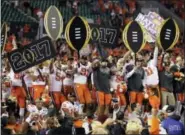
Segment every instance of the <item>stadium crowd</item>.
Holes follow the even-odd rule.
[[[101,50],[97,49],[94,44],[90,44],[85,48],[81,50],[79,57],[77,52],[70,49],[70,48],[64,40],[59,40],[56,42],[57,50],[57,57],[53,59],[44,62],[38,65],[19,73],[15,74],[11,67],[5,54],[2,60],[2,70],[1,75],[2,79],[1,100],[1,131],[3,135],[18,134],[35,135],[88,134],[99,134],[116,135],[127,134],[154,135],[158,134],[179,135],[185,135],[184,127],[185,102],[184,65],[185,65],[183,48],[184,44],[182,34],[180,39],[176,46],[170,51],[166,52],[162,52],[158,44],[152,45],[147,44],[143,50],[137,54],[136,59],[134,54],[127,50],[120,38],[119,42],[115,49],[102,48]],[[21,35],[10,33],[4,52],[10,52],[15,49],[28,44],[32,41],[25,39],[17,44],[17,39],[22,39],[14,35],[22,36]],[[112,12],[112,23],[115,20],[114,15],[120,14],[119,11],[131,13],[126,18],[119,21],[114,25],[123,26],[129,22],[132,18],[131,12],[135,11],[134,1],[128,4],[131,8],[127,11],[121,7],[118,12]],[[106,7],[100,0],[96,3],[99,4],[103,13]],[[110,3],[109,8],[112,9]],[[101,24],[101,21],[96,22]]]
[[[185,17],[185,13],[183,12],[184,10],[184,1],[183,0],[175,1],[164,0],[160,0],[161,4],[162,4],[169,9],[179,16],[180,18],[184,19]]]

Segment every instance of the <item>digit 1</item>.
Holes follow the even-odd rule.
[[[105,28],[101,28],[99,29],[100,33],[100,42],[107,43],[106,35],[106,31]]]

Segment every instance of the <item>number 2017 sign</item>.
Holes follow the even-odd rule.
[[[99,43],[105,47],[114,47],[118,40],[119,32],[119,28],[117,28],[109,26],[104,26],[92,24],[90,25],[91,27],[91,42],[94,43],[96,42]]]
[[[9,53],[8,54],[8,58],[11,66],[14,72],[17,73],[25,70],[31,67],[41,63],[44,62],[44,61],[54,57],[55,55],[56,57],[56,52],[53,46],[49,37],[45,37],[41,39],[26,46],[22,48],[18,49],[15,50]]]

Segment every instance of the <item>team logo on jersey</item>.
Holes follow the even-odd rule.
[[[131,51],[135,53],[136,53],[142,50],[142,49],[145,45],[146,41],[144,39],[144,35],[142,26],[137,22],[135,21],[133,21],[128,24],[127,25],[124,30],[122,34],[122,39],[127,48]]]
[[[1,48],[2,46],[4,51],[5,42],[6,44],[7,34],[7,27],[6,23],[3,23],[3,24],[1,28]]]
[[[65,36],[67,42],[70,47],[75,50],[79,51],[88,44],[88,43],[90,39],[90,34],[91,36],[90,31],[91,33],[90,28],[88,22],[83,18],[79,16],[76,16],[72,18],[68,23],[66,27]]]
[[[63,32],[63,18],[59,10],[54,6],[50,6],[47,10],[44,18],[44,23],[45,29],[48,35],[51,39],[56,40],[60,37],[62,32]]]
[[[167,19],[166,19],[163,23],[161,28],[159,32],[158,39],[158,43],[163,50],[165,51],[173,48],[174,46],[177,42],[178,41],[180,32],[179,33],[179,28],[176,22],[175,21],[175,20],[169,18]]]

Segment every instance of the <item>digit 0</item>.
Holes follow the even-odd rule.
[[[23,53],[23,58],[26,63],[30,64],[34,62],[34,54],[30,49],[26,49]]]
[[[99,39],[100,35],[100,30],[99,32],[98,28],[92,28],[91,33],[91,38],[93,41],[97,41]]]

